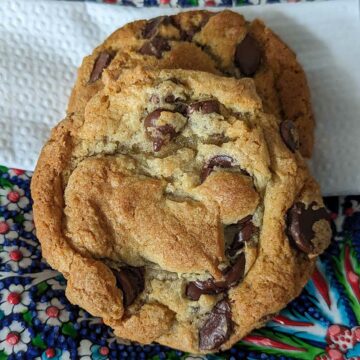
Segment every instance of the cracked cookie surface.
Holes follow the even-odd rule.
[[[82,112],[88,100],[107,83],[114,86],[123,69],[135,67],[139,65],[153,69],[187,69],[204,71],[224,76],[241,77],[252,77],[256,85],[256,89],[262,100],[265,111],[274,115],[279,119],[292,121],[298,131],[300,150],[303,156],[311,157],[313,145],[314,121],[309,90],[305,74],[297,60],[294,52],[260,20],[246,21],[242,15],[228,10],[217,13],[205,11],[190,11],[171,16],[162,16],[148,21],[142,20],[131,23],[117,30],[101,45],[94,50],[93,54],[85,58],[78,72],[78,78],[70,99],[68,112]]]
[[[290,123],[280,127],[273,116],[264,113],[252,79],[225,78],[203,72],[180,70],[151,71],[138,67],[124,71],[115,84],[106,85],[88,101],[82,114],[69,114],[54,130],[39,159],[32,183],[34,217],[43,254],[51,266],[63,273],[67,280],[66,294],[69,299],[110,325],[118,336],[142,343],[156,342],[194,353],[207,353],[226,349],[281,309],[299,293],[311,275],[316,257],[329,243],[330,231],[318,186],[311,177],[299,152],[292,147],[296,134]]]

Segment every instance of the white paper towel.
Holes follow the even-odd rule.
[[[33,169],[41,147],[48,135],[50,128],[64,116],[67,100],[76,75],[76,69],[82,58],[115,29],[134,19],[147,18],[166,13],[174,13],[181,10],[153,8],[139,9],[109,6],[99,4],[37,1],[11,1],[0,2],[0,164],[27,169]],[[295,50],[308,75],[317,121],[317,134],[315,154],[311,164],[314,173],[321,183],[324,194],[331,195],[360,193],[360,172],[358,166],[360,154],[360,29],[358,0],[340,0],[326,2],[244,7],[236,9],[250,18],[261,17]]]

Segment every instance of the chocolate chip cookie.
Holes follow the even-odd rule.
[[[113,33],[104,43],[94,50],[93,54],[85,58],[79,70],[78,78],[70,100],[69,112],[82,111],[90,98],[107,83],[115,83],[123,69],[130,68],[140,65],[150,68],[168,69],[179,68],[204,71],[225,76],[240,77],[250,77],[254,79],[257,91],[262,100],[265,111],[273,114],[279,119],[290,120],[298,130],[301,153],[307,157],[311,156],[313,144],[314,121],[309,92],[304,71],[297,61],[294,52],[275,34],[258,19],[248,23],[241,14],[230,11],[215,13],[204,11],[191,11],[172,16],[163,16],[147,21],[137,21],[129,24]]]
[[[86,104],[82,113],[71,113],[54,129],[40,156],[32,182],[35,222],[43,253],[51,266],[63,273],[67,280],[66,295],[71,302],[102,318],[120,337],[143,343],[156,342],[194,353],[207,353],[227,349],[253,329],[260,326],[298,295],[312,273],[316,257],[329,245],[330,229],[318,186],[309,174],[306,165],[299,152],[296,130],[290,121],[279,123],[273,115],[264,113],[252,79],[226,78],[203,72],[184,70],[148,70],[136,67],[122,71],[122,75],[111,83],[106,82]]]

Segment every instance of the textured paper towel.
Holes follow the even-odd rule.
[[[28,1],[1,1],[0,9],[0,163],[32,170],[42,145],[49,133],[50,128],[64,116],[67,100],[79,65],[83,56],[87,54],[109,34],[118,27],[134,19],[156,16],[166,13],[173,13],[180,10],[155,8],[136,9],[84,3]],[[351,194],[360,193],[360,173],[358,166],[360,151],[360,75],[359,67],[360,51],[360,27],[358,1],[342,1],[246,7],[240,9],[248,18],[262,17],[296,51],[308,75],[318,124],[316,150],[311,166],[315,175],[320,181],[325,194]]]

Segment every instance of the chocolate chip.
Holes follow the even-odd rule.
[[[119,270],[112,270],[116,278],[117,286],[122,290],[123,294],[123,303],[124,307],[127,307],[133,303],[138,295],[144,290],[144,269],[142,268],[127,266],[128,267],[123,267]]]
[[[199,30],[203,28],[207,23],[212,15],[211,15],[208,13],[202,13],[202,18],[199,24],[198,28]]]
[[[148,21],[143,29],[142,34],[143,38],[147,38],[146,39],[153,37],[155,35],[156,35],[158,29],[161,24],[167,25],[170,21],[168,16],[161,16],[157,17]]]
[[[214,167],[227,168],[231,168],[233,165],[233,160],[230,156],[222,155],[217,155],[210,159],[210,161],[203,168],[200,176],[201,182],[204,182],[205,180],[210,174],[213,171]]]
[[[110,63],[114,56],[114,55],[109,53],[105,51],[102,51],[98,57],[95,62],[89,79],[89,83],[92,83],[100,79],[102,72]]]
[[[233,160],[230,156],[222,155],[217,155],[210,159],[208,166],[213,167],[218,167],[227,168],[232,167],[232,164]]]
[[[225,271],[224,277],[228,288],[232,287],[236,285],[243,279],[245,271],[245,265],[246,261],[245,257],[245,253],[240,253],[236,259],[234,264],[226,270]]]
[[[224,282],[216,282],[212,279],[207,279],[209,280],[201,281],[195,281],[191,282],[187,285],[186,290],[185,292],[187,297],[192,300],[195,301],[199,300],[200,296],[204,294],[212,295],[217,294],[223,292],[227,290],[227,284]]]
[[[201,101],[190,104],[188,108],[188,113],[189,115],[197,111],[201,112],[203,114],[216,113],[220,114],[220,103],[216,100],[204,100],[206,101]]]
[[[160,116],[163,111],[172,112],[169,110],[160,108],[155,110],[147,115],[144,121],[144,126],[147,134],[153,141],[153,148],[155,152],[159,151],[166,141],[170,140],[176,136],[176,132],[174,127],[172,125],[168,124],[158,126],[156,123]]]
[[[249,221],[242,226],[238,235],[238,239],[237,241],[245,242],[251,239],[252,235],[255,233],[256,229],[252,222]]]
[[[231,309],[229,304],[227,300],[222,300],[217,303],[204,324],[199,331],[199,348],[202,350],[212,350],[217,348],[220,346],[228,339],[233,328],[233,325],[231,317]]]
[[[187,116],[188,110],[188,105],[185,103],[181,102],[177,102],[175,105],[175,112],[178,112],[184,116]]]
[[[235,260],[234,264],[233,264],[224,270],[223,275],[224,280],[216,281],[212,278],[204,281],[199,281],[199,280],[191,282],[187,285],[185,293],[187,297],[194,301],[199,300],[200,296],[204,294],[213,295],[221,293],[226,291],[230,288],[238,284],[242,279],[244,275],[245,267],[245,254],[241,252]]]
[[[206,24],[208,21],[210,17],[210,15],[205,13],[202,14],[202,18],[200,21],[198,25],[193,25],[187,29],[186,30],[181,28],[179,23],[175,25],[180,29],[180,34],[181,40],[186,41],[192,41],[193,38],[195,34],[201,30]]]
[[[254,75],[258,68],[260,64],[261,56],[261,52],[258,44],[256,40],[250,35],[246,35],[242,42],[236,46],[235,57],[234,61],[236,65],[245,76],[250,76]]]
[[[180,38],[182,41],[186,41],[191,42],[195,34],[200,31],[202,27],[200,26],[193,26],[186,30],[182,29],[180,31]]]
[[[162,53],[171,49],[169,42],[165,39],[159,36],[155,36],[152,40],[147,42],[140,48],[139,53],[143,55],[148,55],[157,57],[159,60],[162,56]]]
[[[178,79],[173,77],[171,78],[167,79],[177,85],[185,85]]]
[[[226,254],[231,257],[235,256],[235,255],[239,250],[243,249],[245,245],[245,241],[240,240],[240,236],[239,234],[242,228],[242,225],[236,224],[233,224],[226,226],[224,230],[224,236],[226,240],[227,238],[227,243],[231,243],[226,251]]]
[[[290,238],[293,242],[299,249],[305,253],[310,253],[314,250],[314,246],[311,241],[314,237],[315,233],[313,229],[313,225],[320,220],[329,220],[329,215],[327,211],[324,207],[318,209],[314,209],[317,203],[313,202],[305,209],[305,204],[301,202],[297,202],[288,210],[287,215],[287,233]]]
[[[296,127],[295,126],[293,122],[289,120],[286,120],[281,122],[280,127],[280,133],[282,138],[284,142],[291,151],[294,152],[299,148],[299,138]]]
[[[239,220],[237,224],[242,225],[244,225],[248,223],[252,220],[252,215],[249,215],[243,218],[244,219]]]
[[[235,256],[236,252],[244,247],[245,242],[249,241],[253,235],[257,230],[257,229],[251,221],[252,216],[250,215],[239,221],[237,224],[230,225],[225,228],[225,236],[232,236],[232,241],[230,246],[227,252],[229,256]]]
[[[180,39],[183,41],[191,42],[193,37],[196,33],[197,32],[196,28],[192,28],[186,31],[182,29],[180,31]]]
[[[144,121],[144,125],[146,129],[149,127],[156,127],[156,122],[160,116],[163,111],[167,111],[165,109],[159,108],[155,110],[147,115]]]
[[[175,101],[175,96],[172,94],[168,95],[167,95],[164,100],[166,103],[174,103]]]

